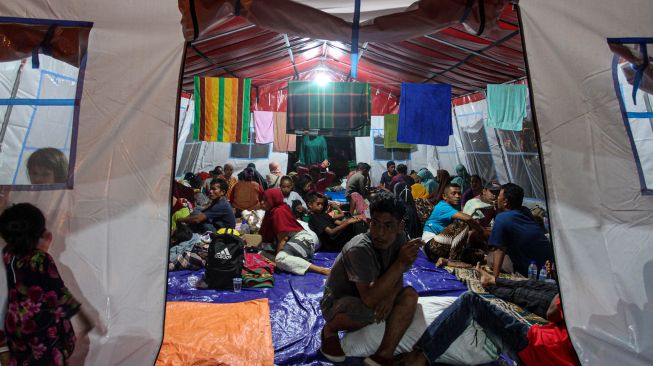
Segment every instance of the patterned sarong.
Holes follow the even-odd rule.
[[[193,136],[195,141],[204,141],[248,143],[250,127],[250,101],[251,79],[221,78],[201,78],[196,76],[194,79],[195,115]]]
[[[467,224],[459,220],[454,220],[454,222],[446,227],[443,231],[427,242],[424,248],[426,254],[431,261],[437,261],[440,257],[455,260],[461,260],[462,253],[467,241],[467,237],[469,232],[469,228]]]

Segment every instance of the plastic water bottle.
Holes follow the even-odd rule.
[[[197,283],[199,279],[199,277],[195,275],[190,275],[187,279],[188,283],[191,288],[195,288]]]
[[[547,278],[547,272],[545,267],[543,265],[539,272],[539,281],[545,282]]]
[[[535,261],[531,261],[531,262],[528,268],[528,278],[537,280],[538,270]]]
[[[240,234],[249,234],[250,232],[250,228],[245,218],[243,218],[239,229]]]

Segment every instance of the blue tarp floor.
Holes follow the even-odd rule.
[[[259,298],[269,298],[275,365],[333,365],[319,353],[320,338],[319,334],[324,322],[319,305],[322,295],[326,276],[310,273],[304,276],[298,276],[285,273],[275,273],[275,287],[267,289],[243,289],[240,293],[192,288],[188,277],[195,276],[202,277],[204,270],[198,271],[178,271],[169,273],[167,301],[186,301],[224,303],[241,302]],[[428,261],[423,253],[420,253],[412,269],[407,272],[404,277],[405,284],[414,287],[421,296],[459,296],[468,288],[443,269],[435,268],[434,264]],[[337,253],[326,253],[318,252],[312,262],[321,266],[331,267]],[[345,365],[361,365],[361,359],[348,359]]]

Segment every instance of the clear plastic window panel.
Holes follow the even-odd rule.
[[[232,143],[231,148],[230,157],[237,159],[267,159],[269,156],[270,148],[270,144],[259,144],[255,143],[256,139],[256,134],[253,126],[250,130],[249,144]]]
[[[529,118],[525,119],[523,125],[523,131],[516,131],[498,130],[501,142],[506,152],[511,153],[515,152],[530,153],[538,153],[538,146],[532,120],[529,115]]]
[[[532,154],[528,155],[524,154],[508,154],[507,158],[512,182],[520,186],[524,189],[524,193],[525,197],[540,199],[544,199],[544,188],[540,165],[540,159],[538,154]]]
[[[463,148],[466,154],[468,166],[467,167],[470,174],[477,174],[482,177],[485,181],[496,180],[496,173],[494,161],[490,149],[489,143],[487,137],[485,128],[482,128],[476,132],[466,131],[460,131]]]
[[[538,150],[538,145],[531,114],[530,106],[527,106],[527,117],[524,121],[522,131],[518,131],[496,130],[498,134],[505,156],[510,180],[524,189],[525,197],[539,199],[544,199],[544,187],[543,183],[541,163]]]
[[[248,144],[237,144],[233,143],[232,145],[231,143],[231,152],[230,157],[233,158],[243,159],[247,159],[249,158],[249,154],[250,148]]]
[[[622,58],[617,58],[615,73],[618,79],[619,96],[621,100],[626,126],[629,130],[632,144],[638,166],[638,171],[642,185],[642,190],[649,194],[653,192],[653,81],[646,77],[642,78],[639,88],[633,101],[633,84],[635,76],[634,66]],[[648,48],[649,62],[653,63],[653,39],[650,40]],[[641,56],[639,47],[630,46],[634,54]]]
[[[46,55],[39,55],[40,65],[38,69],[32,68],[32,57],[25,59],[22,69],[20,60],[0,63],[0,94],[3,99],[10,99],[13,86],[18,83],[15,97],[19,99],[35,99],[34,105],[4,106],[0,107],[0,120],[4,120],[7,111],[11,110],[3,141],[4,148],[0,160],[1,184],[13,184],[24,185],[31,184],[26,169],[27,158],[35,151],[41,148],[52,147],[61,151],[67,159],[70,159],[74,118],[74,105],[72,105],[77,93],[77,79],[80,69]],[[51,106],[37,104],[47,100],[60,100],[71,104]]]
[[[467,156],[468,164],[469,166],[467,167],[470,174],[477,174],[486,182],[498,179],[497,178],[493,159],[491,153],[468,153]]]
[[[251,147],[251,154],[250,158],[255,159],[264,159],[268,158],[270,148],[270,144],[252,144]]]
[[[374,148],[374,160],[385,161],[392,160],[399,161],[403,161],[410,160],[411,149],[386,149],[384,146],[384,135],[383,130],[379,129],[372,129],[372,136]]]

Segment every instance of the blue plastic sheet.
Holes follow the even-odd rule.
[[[273,343],[276,365],[333,365],[320,355],[319,350],[321,329],[324,323],[319,305],[323,292],[326,276],[310,273],[300,276],[283,273],[275,273],[275,287],[268,289],[243,289],[239,294],[231,291],[202,290],[191,287],[188,278],[192,275],[202,278],[203,270],[170,272],[168,280],[168,301],[190,301],[224,303],[244,301],[265,297],[269,299]],[[405,284],[414,287],[421,296],[457,296],[465,292],[467,287],[446,271],[435,267],[432,262],[428,262],[424,254],[420,253],[412,269],[405,273],[404,278]],[[317,265],[331,267],[337,253],[320,253],[311,261]],[[349,358],[344,365],[361,365],[361,360]]]
[[[325,194],[328,198],[329,200],[334,201],[340,203],[347,203],[347,198],[346,200],[345,193],[347,193],[344,190],[340,191],[326,191]]]

